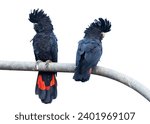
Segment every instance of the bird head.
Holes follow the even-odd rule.
[[[96,18],[93,23],[91,23],[89,27],[84,31],[85,35],[85,37],[89,37],[87,36],[94,37],[99,37],[101,40],[103,38],[105,33],[110,31],[111,29],[111,22],[106,19],[99,18],[98,21]]]
[[[34,28],[37,33],[47,31],[51,32],[53,29],[53,25],[51,24],[51,20],[50,19],[48,15],[47,17],[47,13],[46,15],[43,10],[38,10],[40,9],[35,10],[35,8],[29,15],[29,21],[33,23],[34,24]]]

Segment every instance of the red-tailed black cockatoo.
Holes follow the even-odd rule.
[[[53,31],[53,26],[49,17],[47,14],[45,14],[43,10],[38,10],[40,9],[35,10],[35,8],[29,15],[29,21],[33,23],[34,25],[34,29],[36,32],[36,34],[33,39],[33,47],[36,61],[50,62],[57,62],[57,54],[58,52],[57,39]],[[55,99],[57,96],[57,87],[56,72],[47,72],[39,71],[38,74],[35,91],[35,94],[37,94],[43,103],[48,104],[46,103],[51,103],[53,99]]]
[[[94,22],[90,24],[90,26],[84,31],[85,35],[83,39],[79,41],[78,46],[77,52],[76,55],[76,67],[75,72],[73,78],[76,81],[80,81],[84,82],[89,80],[92,70],[97,64],[101,57],[102,53],[102,42],[101,42],[104,36],[104,33],[109,32],[111,29],[111,22],[106,19],[99,18],[99,19],[94,21]]]

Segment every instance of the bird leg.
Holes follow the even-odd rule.
[[[36,62],[35,69],[38,70],[39,66],[38,68],[39,64],[39,63],[43,62],[41,60],[37,60]]]

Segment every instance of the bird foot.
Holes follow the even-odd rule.
[[[89,69],[89,74],[93,73],[92,72],[92,68]]]
[[[47,69],[49,65],[49,63],[53,62],[50,60],[48,60],[45,62],[46,64],[45,63],[46,67]]]
[[[38,70],[39,68],[39,63],[43,62],[41,60],[37,60],[36,62],[35,69]]]

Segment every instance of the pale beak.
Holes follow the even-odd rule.
[[[105,33],[102,33],[104,39],[105,36]]]

